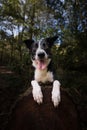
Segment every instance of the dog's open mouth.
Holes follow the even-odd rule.
[[[47,67],[46,60],[37,60],[36,62],[37,64],[37,68],[41,70],[43,70]]]

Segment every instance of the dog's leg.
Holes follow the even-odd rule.
[[[41,104],[43,101],[43,95],[41,89],[41,87],[36,80],[35,80],[31,81],[31,83],[33,88],[32,92],[34,100],[39,104]]]
[[[56,79],[53,83],[52,96],[52,101],[55,107],[57,107],[60,101],[60,82],[57,80]]]

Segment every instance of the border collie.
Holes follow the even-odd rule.
[[[31,84],[33,88],[32,92],[34,100],[39,104],[41,104],[43,101],[43,95],[41,89],[41,87],[39,83],[40,82],[45,84],[47,82],[53,82],[52,95],[52,101],[55,107],[57,107],[60,101],[60,83],[59,81],[54,79],[54,75],[52,69],[52,67],[51,48],[56,40],[57,40],[58,37],[56,36],[52,37],[43,39],[45,38],[43,38],[37,42],[36,42],[33,40],[29,39],[24,41],[30,52],[31,56],[32,64],[35,69],[34,74],[34,80],[31,81]]]

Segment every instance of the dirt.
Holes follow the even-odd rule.
[[[25,85],[20,75],[17,74],[9,69],[7,68],[9,67],[4,66],[0,66],[0,130],[4,130],[7,124],[8,120],[8,119],[10,115],[11,108],[15,101],[24,90],[25,89]]]

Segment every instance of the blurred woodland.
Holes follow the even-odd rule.
[[[53,54],[53,61],[56,71],[56,75],[61,83],[62,87],[66,88],[69,94],[72,98],[76,105],[79,112],[81,123],[81,127],[83,130],[87,130],[87,74],[87,1],[85,0],[30,0],[0,0],[0,67],[4,66],[11,71],[14,72],[12,75],[6,74],[0,72],[0,79],[4,80],[4,84],[10,84],[6,87],[0,80],[0,104],[2,104],[0,110],[0,116],[3,120],[1,120],[1,130],[2,130],[6,120],[9,114],[7,114],[10,110],[11,103],[24,91],[26,90],[31,79],[32,75],[32,70],[30,56],[29,52],[23,42],[23,40],[31,38],[37,40],[43,37],[47,37],[51,36],[58,35],[58,39],[55,44],[56,45],[52,48]]]

